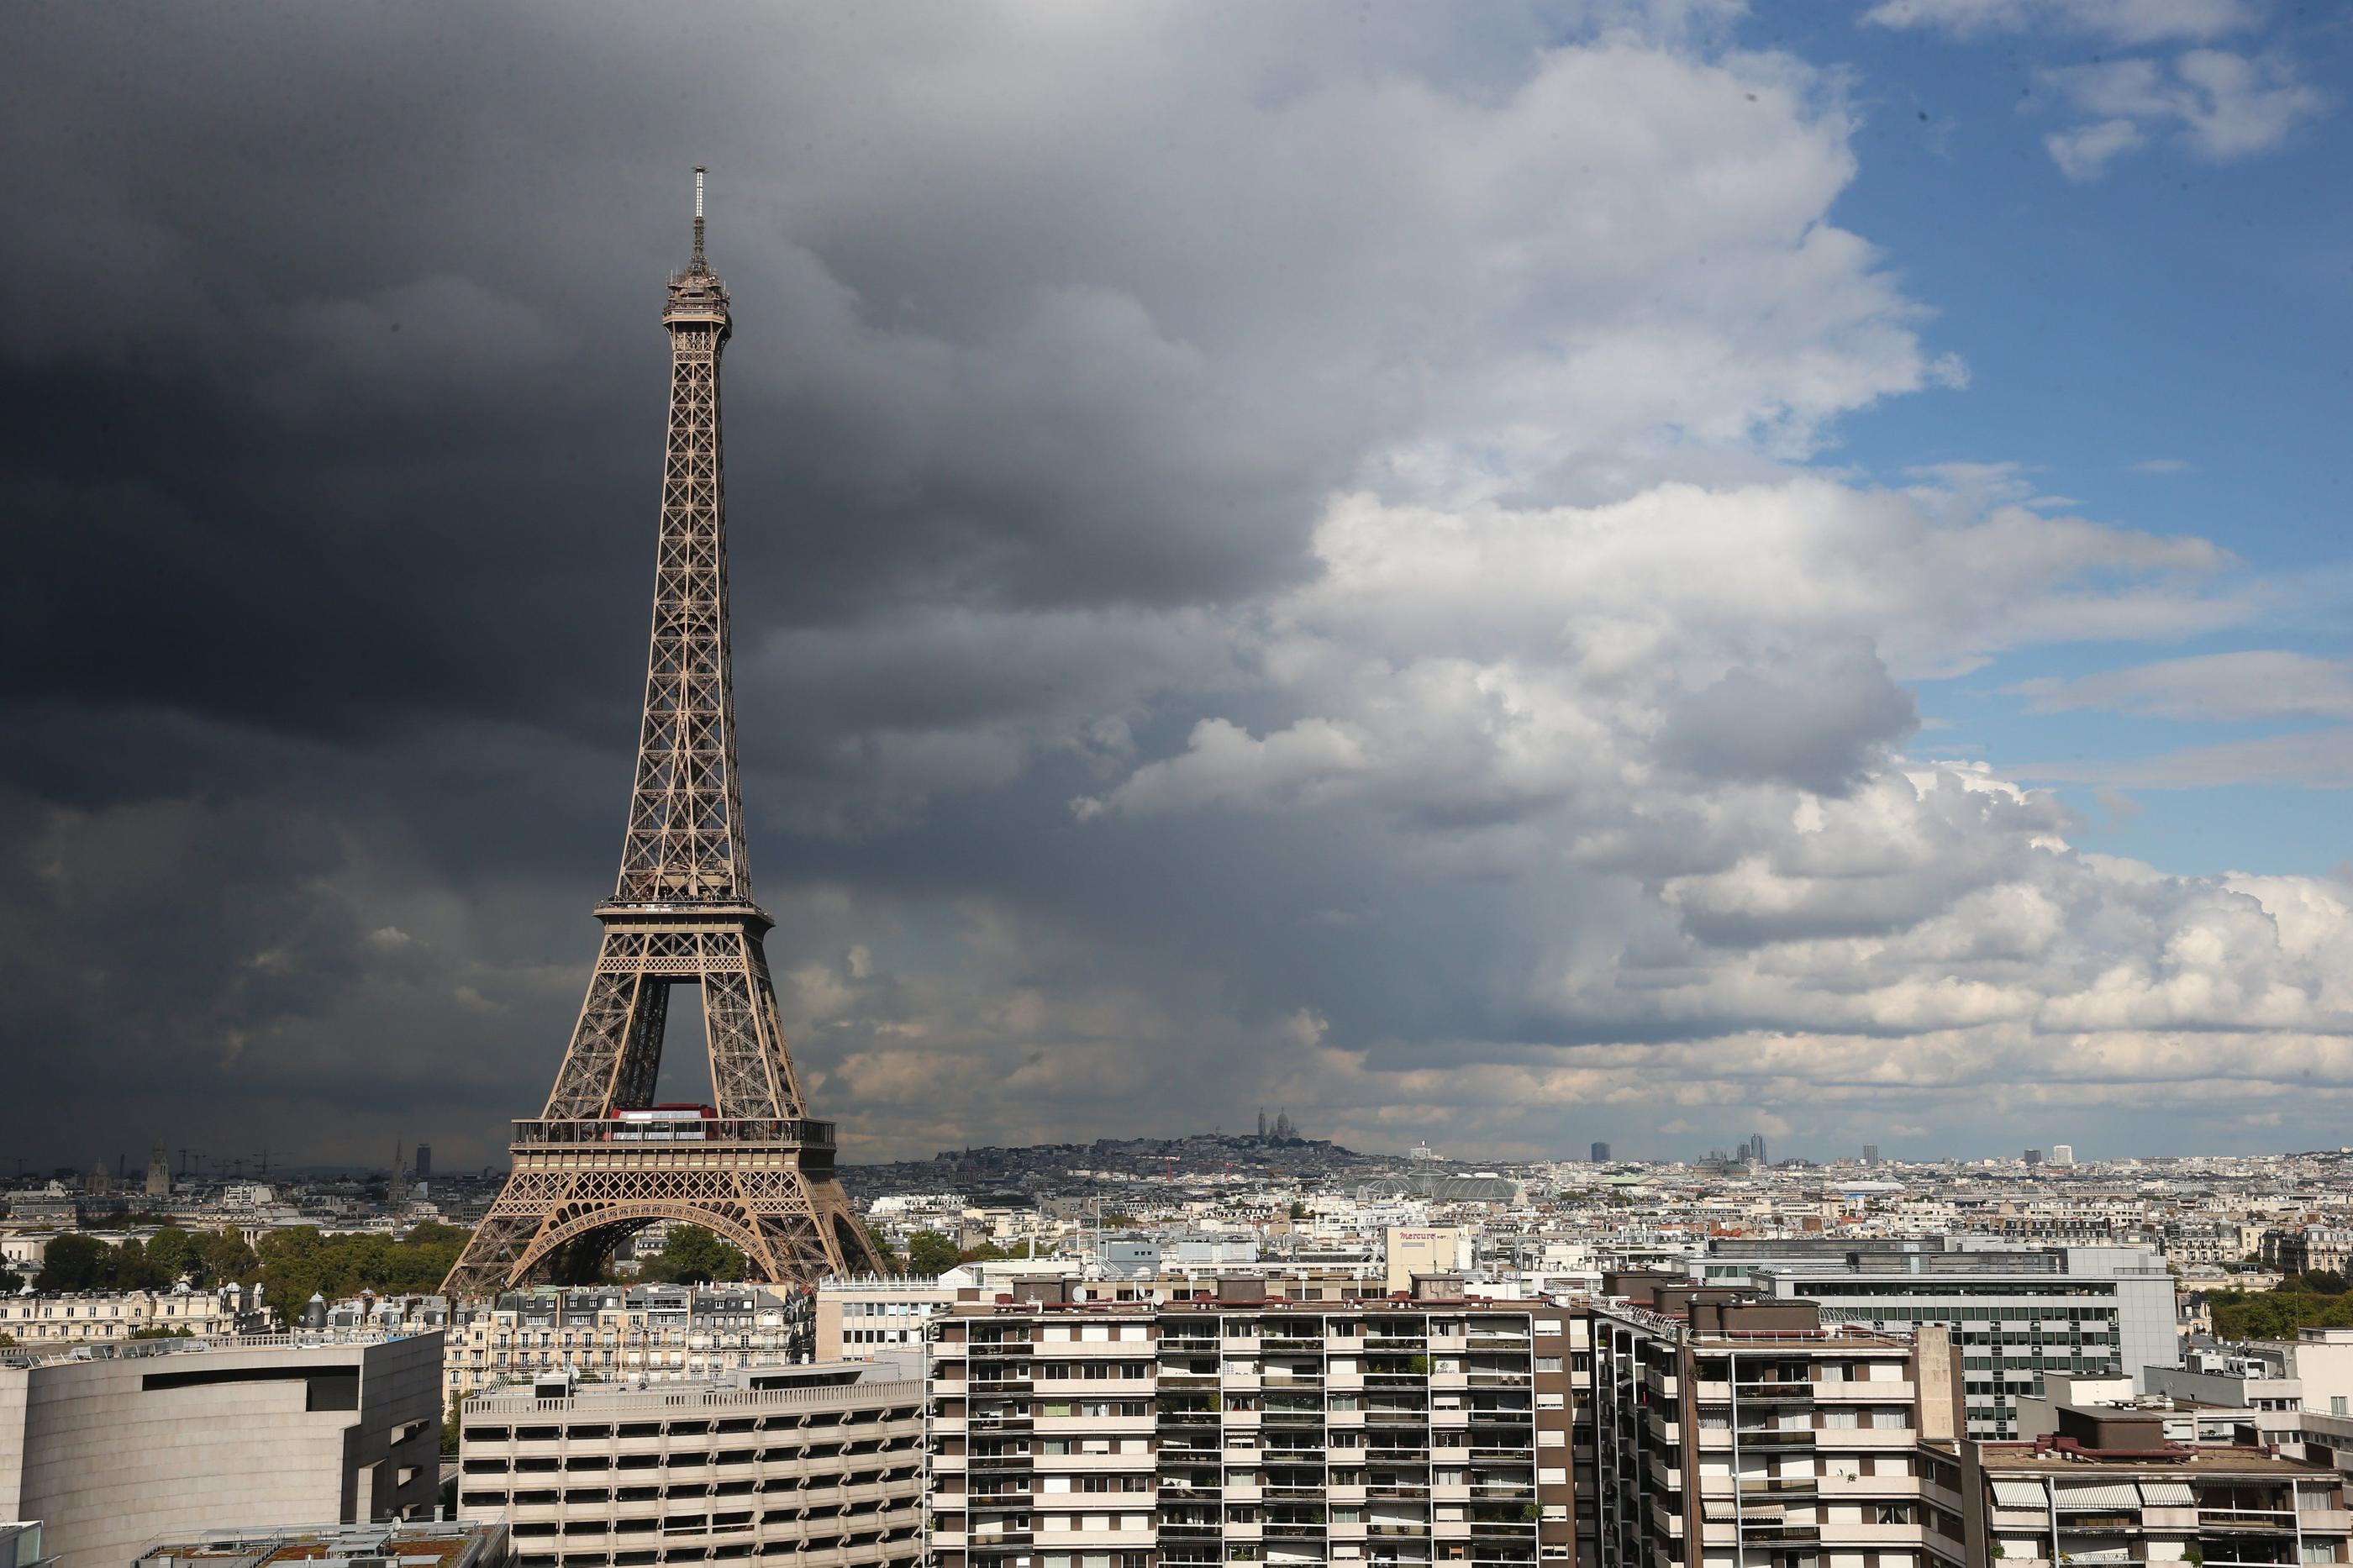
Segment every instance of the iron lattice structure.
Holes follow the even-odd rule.
[[[835,1175],[833,1125],[809,1118],[780,1022],[762,941],[773,922],[752,899],[741,804],[732,688],[719,368],[732,324],[726,288],[705,261],[702,169],[697,169],[693,248],[688,268],[671,277],[662,320],[672,344],[669,419],[651,634],[635,779],[618,879],[612,898],[596,908],[604,940],[570,1044],[542,1116],[515,1124],[511,1178],[443,1285],[451,1296],[479,1296],[605,1258],[627,1234],[665,1219],[704,1226],[743,1250],[754,1278],[807,1284],[825,1273],[881,1268]],[[715,1119],[700,1120],[681,1136],[638,1137],[614,1113],[652,1106],[671,988],[680,984],[701,986]]]

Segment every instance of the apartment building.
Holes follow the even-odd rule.
[[[1602,1568],[1933,1568],[1964,1563],[1961,1470],[1947,1447],[1959,1418],[1954,1350],[1941,1327],[1925,1326],[1907,1338],[1825,1321],[1813,1302],[1764,1299],[1746,1289],[1703,1287],[1665,1274],[1611,1277],[1591,1311],[1594,1483],[1579,1500],[1595,1516],[1592,1563]]]
[[[789,1555],[799,1568],[914,1568],[922,1557],[923,1385],[913,1362],[738,1370],[723,1381],[629,1387],[573,1384],[568,1377],[474,1395],[461,1406],[459,1510],[462,1519],[510,1521],[522,1568],[621,1568]]]
[[[1905,1333],[1919,1324],[1941,1324],[1951,1331],[1964,1358],[1965,1436],[1988,1439],[2016,1436],[2018,1396],[2043,1393],[2045,1374],[2138,1376],[2144,1367],[2178,1365],[2175,1284],[2158,1254],[2138,1247],[1991,1247],[1954,1237],[1919,1240],[1720,1240],[1711,1244],[1702,1272],[1713,1282],[1749,1284],[1775,1299],[1817,1301],[1824,1320]]]
[[[1999,1558],[2004,1568],[2057,1568],[2061,1564],[2179,1563],[2212,1568],[2347,1563],[2353,1516],[2347,1512],[2343,1478],[2332,1468],[2251,1447],[2185,1447],[2167,1441],[2160,1412],[2061,1407],[2056,1433],[2032,1443],[1968,1441],[1959,1446],[1969,1559],[1980,1564]]]
[[[814,1351],[818,1361],[865,1361],[890,1355],[922,1355],[929,1318],[955,1300],[956,1286],[922,1276],[865,1276],[828,1277],[819,1282],[814,1302]]]
[[[437,1335],[406,1339],[312,1335],[193,1341],[171,1339],[66,1351],[0,1352],[0,1519],[38,1520],[61,1568],[117,1568],[165,1531],[430,1517],[436,1498],[441,1346]]]
[[[2218,1218],[2194,1217],[2167,1221],[2161,1232],[2161,1247],[2168,1261],[2182,1268],[2216,1266],[2243,1261],[2251,1250],[2244,1226],[2237,1222]]]
[[[233,1285],[220,1293],[147,1291],[0,1296],[0,1332],[19,1346],[129,1342],[139,1337],[177,1331],[204,1336],[238,1333],[240,1326],[255,1326],[241,1310],[241,1292]]]
[[[1365,1563],[1523,1564],[1573,1552],[1567,1311],[1552,1306],[1465,1300],[1422,1280],[1420,1297],[1306,1300],[1271,1295],[1255,1279],[1230,1279],[1171,1300],[1082,1301],[1050,1285],[1028,1300],[963,1300],[932,1323],[932,1550],[938,1568],[1146,1568],[1150,1564]]]
[[[2316,1226],[2299,1226],[2267,1229],[2261,1237],[2260,1255],[2263,1266],[2287,1275],[2317,1272],[2345,1273],[2353,1261],[2353,1228]]]
[[[814,1350],[813,1301],[805,1293],[753,1286],[646,1286],[518,1291],[450,1311],[444,1392],[460,1397],[494,1384],[567,1369],[591,1380],[702,1383],[737,1369],[785,1365],[810,1359]]]

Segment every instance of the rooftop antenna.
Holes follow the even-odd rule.
[[[694,172],[693,241],[690,270],[698,273],[706,271],[704,239],[704,205],[705,165],[695,165]]]

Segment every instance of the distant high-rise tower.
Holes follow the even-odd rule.
[[[2054,1165],[2070,1166],[2075,1162],[2072,1145],[2063,1143],[2055,1143],[2051,1147],[2049,1163]]]
[[[834,1172],[834,1125],[810,1117],[781,1026],[762,940],[774,922],[751,897],[732,688],[719,368],[733,327],[726,288],[704,259],[703,172],[697,168],[691,259],[670,279],[662,321],[670,346],[669,412],[651,634],[634,784],[617,887],[597,910],[603,942],[569,1047],[540,1118],[516,1122],[510,1179],[444,1283],[445,1294],[477,1297],[554,1272],[586,1279],[626,1237],[660,1221],[703,1227],[742,1250],[754,1279],[809,1285],[826,1273],[880,1272],[882,1268]],[[699,985],[714,1104],[681,1107],[653,1104],[671,989]]]
[[[1594,1141],[1590,1146],[1590,1163],[1608,1163],[1611,1159],[1611,1144],[1605,1141]]]
[[[1862,1146],[1862,1157],[1864,1163],[1873,1164],[1880,1163],[1879,1146],[1874,1143],[1867,1143]]]
[[[171,1194],[171,1176],[167,1148],[158,1145],[153,1147],[144,1184],[145,1196],[167,1199]]]
[[[429,1144],[421,1143],[417,1146],[414,1166],[414,1178],[419,1183],[429,1181],[431,1173],[431,1152]]]
[[[2043,1155],[2042,1149],[2030,1148],[2024,1151],[2022,1155],[2023,1163],[2030,1167],[2038,1166],[2042,1163]]]
[[[1765,1135],[1761,1132],[1755,1132],[1747,1142],[1750,1161],[1760,1165],[1769,1163]]]

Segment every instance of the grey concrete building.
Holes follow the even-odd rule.
[[[1950,1327],[1962,1354],[1967,1436],[1994,1439],[2016,1436],[2016,1398],[2041,1392],[2045,1373],[2137,1377],[2145,1367],[2179,1365],[2175,1286],[2159,1256],[2146,1247],[2112,1246],[1984,1247],[1959,1237],[1917,1240],[1798,1239],[1713,1241],[1700,1268],[1710,1282],[1750,1283],[1767,1296],[1819,1301],[1824,1321],[1853,1323],[1900,1332],[1931,1322]]]
[[[469,1398],[462,1409],[459,1509],[464,1519],[511,1521],[522,1568],[605,1568],[787,1556],[800,1568],[913,1568],[922,1556],[923,1385],[919,1363],[913,1361],[743,1369],[700,1386],[670,1383],[635,1386],[573,1383],[568,1373]]]
[[[60,1568],[119,1568],[164,1533],[429,1516],[436,1500],[441,1345],[438,1334],[399,1340],[283,1335],[210,1342],[165,1340],[64,1352],[0,1353],[0,1518],[39,1520]]]

